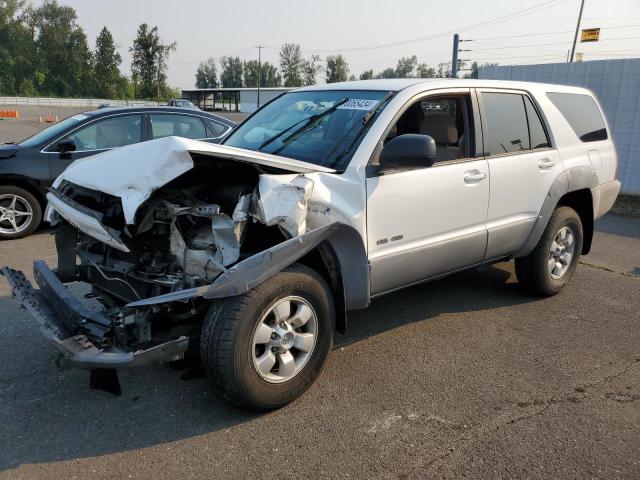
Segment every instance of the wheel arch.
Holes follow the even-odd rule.
[[[583,230],[583,243],[581,253],[585,255],[589,253],[593,238],[594,224],[593,199],[590,188],[585,188],[569,192],[559,199],[557,206],[566,206],[571,208],[576,211],[580,218]]]
[[[592,243],[594,219],[593,200],[590,189],[598,185],[598,180],[595,170],[590,167],[581,166],[566,170],[559,175],[551,186],[546,196],[533,229],[525,245],[512,256],[517,257],[526,256],[532,252],[542,236],[548,222],[557,206],[562,205],[574,208],[580,217],[583,225],[583,247],[581,253],[585,254],[589,252]]]
[[[28,177],[18,176],[0,176],[0,186],[15,186],[26,190],[33,195],[38,201],[43,211],[46,206],[47,201],[46,200],[44,189],[38,182]]]
[[[210,285],[170,293],[134,302],[128,304],[127,308],[135,308],[199,297],[214,299],[240,295],[248,291],[295,262],[300,262],[312,268],[325,278],[336,294],[337,331],[346,331],[346,310],[365,308],[369,303],[369,272],[367,256],[362,237],[354,227],[343,223],[335,222],[290,239],[271,247],[240,262],[222,274]]]

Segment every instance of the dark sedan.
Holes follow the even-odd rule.
[[[34,232],[41,221],[44,208],[46,191],[56,177],[74,160],[99,153],[114,148],[169,136],[176,136],[218,143],[236,123],[222,117],[201,111],[166,106],[162,107],[139,107],[105,108],[72,116],[50,127],[19,143],[0,145],[0,239],[12,239],[24,237]]]

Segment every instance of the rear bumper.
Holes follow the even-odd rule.
[[[594,219],[598,219],[607,213],[612,207],[619,193],[622,184],[617,179],[609,182],[601,184],[591,188],[593,203]]]
[[[84,306],[57,278],[44,262],[37,260],[34,264],[34,275],[40,289],[35,289],[23,273],[4,266],[0,271],[10,284],[14,298],[39,322],[41,334],[62,354],[61,364],[86,369],[136,367],[181,358],[188,347],[188,337],[184,337],[144,350],[133,352],[123,351],[109,345],[110,320]]]

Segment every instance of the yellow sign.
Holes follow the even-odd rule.
[[[581,42],[596,42],[599,40],[600,28],[593,28],[591,29],[583,29],[581,32]]]

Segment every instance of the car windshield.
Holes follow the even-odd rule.
[[[21,145],[28,147],[34,147],[46,142],[54,140],[58,135],[64,132],[69,128],[79,123],[88,117],[82,114],[78,114],[63,120],[47,128],[24,140],[18,143]]]
[[[372,116],[378,113],[385,106],[389,96],[388,91],[348,91],[344,90],[322,91],[311,90],[287,93],[268,104],[242,124],[223,141],[225,145],[274,154],[338,170],[345,170],[357,145],[371,122]]]

